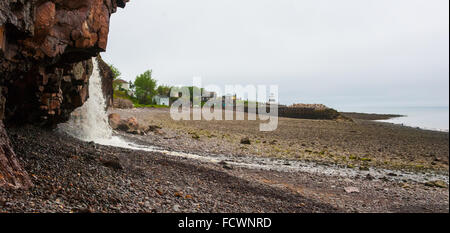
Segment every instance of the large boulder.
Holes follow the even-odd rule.
[[[121,123],[121,116],[119,114],[113,113],[108,116],[109,123],[112,129],[118,129],[118,128]]]
[[[139,133],[140,131],[140,126],[137,119],[135,117],[131,117],[125,120],[121,120],[119,125],[118,128],[119,130],[124,131],[131,133]]]

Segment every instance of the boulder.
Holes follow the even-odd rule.
[[[123,131],[130,133],[140,133],[140,127],[138,122],[136,118],[135,117],[131,117],[125,120],[121,120],[119,125],[117,129]]]
[[[121,123],[121,116],[119,114],[113,113],[111,115],[110,113],[108,117],[109,123],[112,129],[117,129]]]

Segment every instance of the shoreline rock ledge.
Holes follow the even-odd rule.
[[[11,147],[4,125],[34,124],[46,127],[53,127],[59,123],[67,121],[71,112],[78,107],[82,106],[89,96],[88,89],[89,78],[93,69],[91,57],[97,57],[103,81],[103,91],[106,97],[108,106],[112,103],[112,74],[107,65],[101,59],[98,53],[106,50],[109,30],[110,16],[120,7],[124,7],[129,0],[51,0],[47,1],[37,0],[1,0],[0,5],[0,156],[0,187],[27,188],[31,186],[31,181],[26,173],[21,167]]]

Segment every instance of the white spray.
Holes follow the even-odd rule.
[[[102,89],[102,82],[98,66],[97,58],[93,58],[93,73],[89,80],[89,97],[82,107],[75,110],[72,114],[68,122],[60,125],[59,128],[70,135],[84,141],[94,141],[103,140],[112,138],[112,130],[108,122],[108,116],[105,110],[106,108],[106,104]]]

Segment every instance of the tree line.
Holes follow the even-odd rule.
[[[120,98],[129,99],[133,101],[133,103],[141,105],[149,105],[156,104],[152,102],[155,95],[169,96],[172,87],[167,85],[158,85],[157,80],[152,77],[152,70],[148,70],[141,74],[136,77],[134,81],[129,81],[129,91],[120,88],[120,84],[118,81],[122,75],[118,68],[111,64],[109,65],[113,74],[114,81],[113,82],[113,86],[115,98]]]

